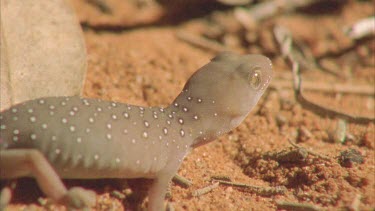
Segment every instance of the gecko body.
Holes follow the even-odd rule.
[[[167,108],[151,107],[143,107],[94,99],[75,97],[49,97],[28,101],[12,107],[0,113],[0,158],[1,178],[11,178],[29,176],[35,177],[43,192],[54,200],[69,204],[72,197],[78,197],[79,204],[69,205],[75,207],[88,206],[87,191],[80,189],[66,190],[59,178],[77,178],[84,179],[107,178],[155,178],[149,192],[149,210],[161,210],[168,183],[177,171],[183,159],[190,149],[209,142],[238,126],[258,101],[270,82],[272,75],[272,66],[269,59],[260,55],[239,55],[227,52],[220,54],[192,75],[177,98]]]

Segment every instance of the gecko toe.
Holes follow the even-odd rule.
[[[65,197],[64,196],[64,201],[67,206],[71,208],[80,209],[84,208],[93,207],[96,203],[96,196],[95,192],[78,187],[74,187],[70,189],[69,189]]]

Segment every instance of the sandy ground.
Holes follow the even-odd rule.
[[[187,188],[175,183],[171,185],[170,204],[177,210],[283,210],[282,202],[301,203],[322,210],[375,210],[375,136],[374,123],[361,124],[347,122],[344,142],[337,141],[339,119],[321,116],[301,106],[295,99],[291,88],[274,88],[281,83],[293,84],[290,64],[283,59],[272,34],[273,27],[277,25],[288,27],[293,34],[295,40],[311,50],[311,54],[323,65],[334,71],[336,75],[314,68],[308,68],[302,74],[303,79],[316,87],[333,84],[342,84],[349,89],[357,86],[374,87],[375,82],[374,57],[375,47],[373,37],[362,42],[354,42],[341,31],[344,26],[349,26],[361,18],[374,14],[373,1],[347,1],[341,4],[322,4],[286,15],[280,15],[266,20],[247,30],[232,17],[232,7],[210,6],[207,12],[194,0],[186,11],[175,5],[157,5],[149,1],[131,1],[109,0],[108,4],[113,14],[106,14],[87,1],[71,1],[83,26],[88,56],[88,72],[83,96],[112,100],[146,106],[166,106],[176,97],[189,77],[195,70],[208,62],[218,52],[196,46],[178,38],[177,33],[181,31],[214,39],[234,51],[246,53],[261,53],[270,57],[274,64],[274,76],[271,87],[254,110],[238,128],[209,144],[195,149],[187,156],[178,173],[194,183]],[[68,186],[81,184],[98,192],[97,210],[135,210],[144,208],[147,202],[142,200],[149,183],[144,180],[129,181],[132,192],[124,201],[110,193],[115,190],[122,192],[123,185],[116,181],[67,181]],[[308,99],[321,105],[351,114],[374,118],[374,94],[356,94],[306,89],[305,93]],[[37,199],[42,195],[32,180],[20,180],[17,185],[14,198],[8,210],[65,210],[60,206],[53,205],[40,206]],[[254,188],[220,185],[209,193],[196,197],[191,196],[194,191],[213,184],[214,176],[229,179],[233,182],[246,184],[263,188],[272,187],[271,191],[254,191]],[[319,155],[308,154],[301,158],[288,139],[294,140],[298,145]],[[275,186],[281,191],[274,191]]]

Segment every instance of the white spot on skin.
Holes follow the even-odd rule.
[[[73,132],[75,131],[75,126],[70,126],[70,131]]]
[[[66,104],[65,100],[64,102],[63,100],[61,103],[62,106],[65,106]]]
[[[199,119],[197,115],[196,114],[193,118],[196,120],[198,120]]]
[[[112,135],[111,134],[107,134],[106,137],[109,141],[110,140],[112,139]]]
[[[42,126],[43,129],[47,129],[47,124],[43,123]]]
[[[147,132],[143,132],[142,136],[145,138],[149,137],[148,136],[148,133]]]
[[[193,100],[192,99],[192,97],[188,96],[187,99],[189,101]]]
[[[167,116],[172,119],[174,117],[172,116],[174,115],[170,114]]]
[[[33,113],[33,109],[31,107],[29,110],[28,108],[28,113]]]
[[[44,104],[46,102],[42,99],[40,99],[39,102],[39,104]]]
[[[140,111],[144,112],[142,111],[146,110],[142,107],[139,107]]]
[[[61,150],[60,149],[56,149],[55,152],[56,154],[60,154]]]
[[[178,103],[174,103],[174,106],[177,107],[180,105]]]
[[[74,111],[70,111],[69,114],[70,116],[74,116],[75,114],[75,112]]]
[[[159,136],[159,139],[162,140],[162,136]]]
[[[154,161],[157,161],[157,157],[154,157]]]
[[[136,140],[134,139],[132,139],[132,143],[135,144],[136,142]]]
[[[140,160],[137,160],[136,163],[138,166],[140,164]]]
[[[94,118],[90,117],[89,120],[90,123],[93,123],[94,122]]]
[[[55,114],[53,113],[55,112],[51,111],[48,113],[52,116]]]
[[[80,137],[77,138],[77,143],[81,143],[82,142],[82,138]]]
[[[144,123],[145,127],[149,127],[149,123],[146,121],[144,121]]]
[[[157,119],[159,117],[155,114],[153,115],[154,119]]]
[[[32,140],[36,140],[36,134],[31,134],[30,137]]]
[[[199,131],[199,134],[202,135],[204,133],[201,131]]]
[[[2,130],[5,130],[6,128],[6,124],[5,126],[4,124],[0,126],[1,131]]]
[[[91,105],[90,104],[87,100],[88,99],[83,99],[83,104],[87,106]]]
[[[15,113],[17,113],[17,108],[12,108],[12,112]]]
[[[199,98],[197,99],[198,103],[201,103],[203,101],[201,100],[203,99]]]
[[[85,132],[86,130],[86,133],[88,133],[92,130],[90,128],[86,128]]]
[[[78,111],[78,107],[75,106],[71,109],[76,112]]]
[[[16,142],[18,141],[18,137],[17,136],[13,136],[13,141]]]
[[[98,160],[99,159],[99,155],[95,154],[94,157],[95,160]]]
[[[111,124],[108,123],[107,126],[108,129],[111,129],[112,128]]]
[[[114,102],[113,102],[110,104],[114,107],[116,107],[118,105]]]
[[[127,128],[126,130],[125,128],[123,131],[124,134],[127,134],[128,132]]]
[[[163,132],[166,136],[168,132],[167,128],[163,128]]]
[[[52,141],[56,141],[57,139],[57,137],[56,136],[52,136],[51,139]]]
[[[215,104],[215,100],[214,101],[213,99],[212,104]]]
[[[129,118],[129,114],[126,112],[124,112],[123,115],[125,118]]]
[[[18,117],[17,116],[13,116],[12,120],[13,118],[13,121],[17,121],[18,119]]]
[[[182,118],[179,118],[178,122],[182,125],[184,122]]]
[[[185,112],[189,111],[188,110],[188,108],[184,107],[183,110]]]
[[[217,116],[219,115],[216,113],[214,113],[215,118]]]
[[[185,134],[185,133],[183,129],[180,130],[180,134],[183,138]]]
[[[188,145],[185,145],[186,150],[188,147]]]
[[[133,122],[133,125],[136,125],[137,123],[138,122]]]
[[[32,116],[31,118],[30,116],[30,121],[32,122],[36,122],[36,117]]]
[[[159,108],[160,112],[164,112],[164,108],[160,108],[160,110]]]
[[[171,121],[167,120],[167,124],[170,125],[171,123]]]
[[[126,108],[129,110],[131,110],[131,107],[129,106]]]
[[[54,105],[50,105],[49,108],[50,109],[52,110],[56,108],[55,107]]]
[[[101,107],[97,107],[97,111],[100,112],[102,111],[102,108]]]
[[[116,158],[115,161],[116,163],[120,163],[120,159],[118,158]]]
[[[62,123],[66,124],[67,123],[67,119],[65,118],[63,118],[62,121]]]
[[[19,134],[19,130],[15,129],[14,131],[13,129],[13,134],[15,135]]]
[[[112,114],[112,119],[115,120],[117,119],[117,116],[114,114]]]

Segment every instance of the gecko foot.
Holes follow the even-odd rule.
[[[96,196],[95,192],[81,188],[82,187],[74,187],[68,190],[68,191],[61,201],[61,203],[65,205],[70,208],[79,209],[93,207],[96,203]]]
[[[2,189],[0,193],[0,210],[5,210],[5,208],[9,203],[11,199],[11,195],[12,195],[10,188],[6,187]]]

